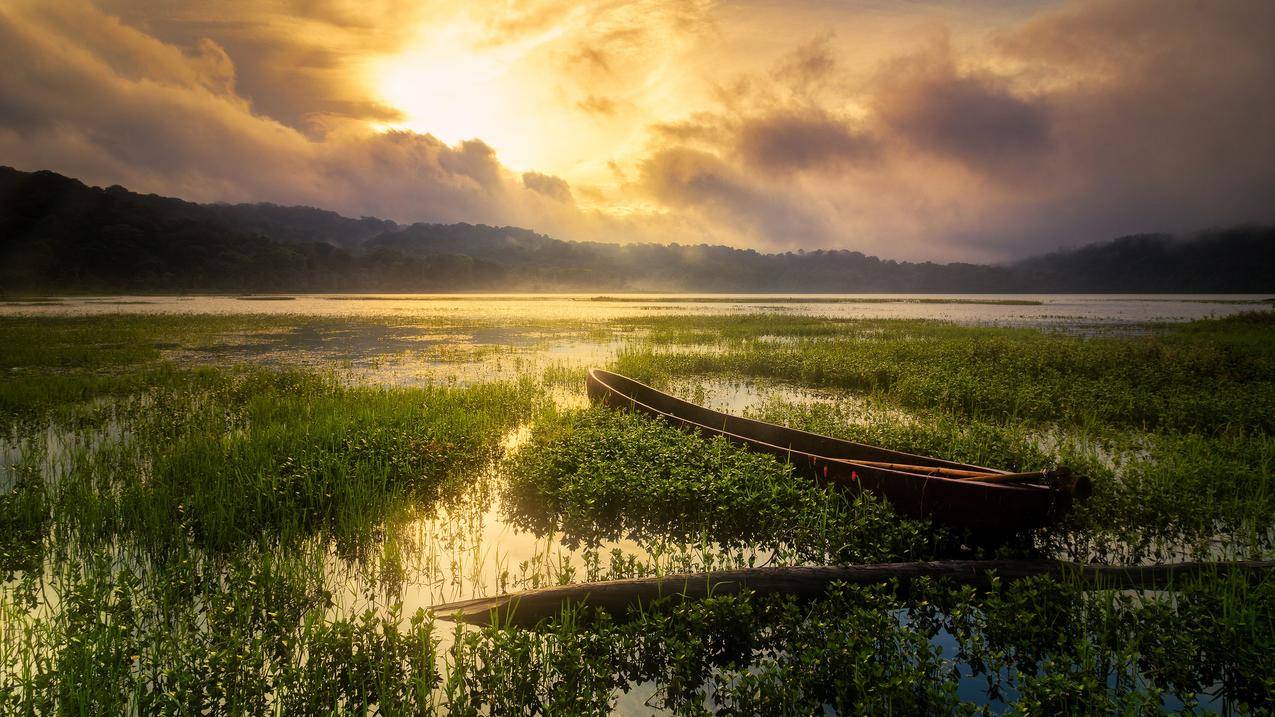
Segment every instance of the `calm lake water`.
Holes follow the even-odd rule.
[[[943,295],[937,294],[882,295],[524,294],[385,294],[377,295],[213,296],[124,296],[33,299],[0,302],[0,315],[91,315],[113,313],[301,314],[315,316],[389,316],[493,321],[564,320],[596,321],[654,314],[705,314],[774,312],[841,318],[926,318],[968,323],[1023,326],[1112,325],[1192,320],[1272,307],[1269,295],[1132,295],[1038,294]]]
[[[64,316],[194,314],[296,316],[298,326],[229,332],[210,344],[163,346],[167,358],[184,364],[247,362],[339,370],[351,380],[403,386],[516,379],[552,368],[567,369],[604,365],[644,332],[619,330],[614,322],[663,316],[775,313],[818,317],[928,319],[992,326],[1030,327],[1088,335],[1139,333],[1152,323],[1188,321],[1249,311],[1268,311],[1274,306],[1265,295],[863,295],[529,294],[209,296],[129,296],[32,299],[0,302],[0,315]],[[760,397],[744,383],[699,398],[716,407],[738,411],[756,403]]]

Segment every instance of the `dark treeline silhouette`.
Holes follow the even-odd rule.
[[[523,228],[462,224],[400,224],[376,218],[353,219],[319,209],[268,204],[202,205],[164,197],[134,193],[120,187],[94,188],[52,172],[27,173],[0,167],[0,290],[11,293],[140,292],[566,290],[593,291],[646,290],[722,292],[1141,292],[1275,292],[1275,227],[1239,227],[1183,237],[1140,235],[1035,257],[1009,266],[896,262],[849,251],[804,251],[773,254],[713,245],[618,244],[561,241]]]
[[[1202,232],[1183,239],[1161,234],[1134,235],[1070,250],[1058,251],[1024,260],[1015,266],[1017,270],[1036,277],[1049,288],[1068,291],[1157,293],[1164,292],[1231,292],[1250,293],[1275,291],[1275,227],[1248,226]]]
[[[516,275],[535,277],[542,284],[565,287],[720,292],[957,292],[1013,290],[1020,287],[1019,278],[1012,269],[968,264],[907,263],[883,260],[850,251],[815,251],[769,254],[717,245],[618,244],[561,241],[521,228],[462,224],[416,224],[369,239],[365,247],[391,250],[413,257],[461,253],[482,260],[503,263]]]

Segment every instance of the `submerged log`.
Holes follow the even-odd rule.
[[[529,626],[560,614],[570,604],[584,604],[621,618],[629,609],[644,606],[663,598],[699,599],[714,595],[728,595],[747,590],[760,595],[781,593],[801,598],[819,597],[834,582],[860,585],[893,583],[905,595],[911,581],[920,578],[942,579],[951,584],[988,588],[994,576],[1005,582],[1044,574],[1056,579],[1077,581],[1088,589],[1166,590],[1183,581],[1204,577],[1242,576],[1251,579],[1266,575],[1275,567],[1275,561],[1197,562],[1143,566],[1099,566],[1047,560],[955,560],[949,561],[897,563],[850,566],[772,567],[676,574],[655,577],[563,585],[486,598],[479,598],[433,606],[432,611],[437,618],[473,623]]]

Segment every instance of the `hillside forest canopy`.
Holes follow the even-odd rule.
[[[260,204],[198,204],[172,198],[134,193],[118,186],[101,189],[49,171],[26,172],[0,166],[0,292],[8,294],[50,293],[179,292],[679,291],[780,293],[1275,292],[1275,226],[1238,226],[1183,236],[1148,234],[1127,236],[1037,256],[1008,265],[892,261],[844,249],[769,253],[718,245],[626,244],[563,241],[523,228],[471,224],[399,223],[371,217],[351,218],[321,209]]]

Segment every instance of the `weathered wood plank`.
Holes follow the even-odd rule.
[[[1095,566],[1048,560],[955,560],[951,561],[894,563],[852,566],[770,567],[720,571],[709,573],[684,573],[645,578],[573,584],[437,605],[431,609],[437,618],[479,624],[505,624],[527,626],[557,615],[566,605],[583,603],[620,617],[632,607],[647,605],[662,598],[700,599],[710,595],[726,595],[748,590],[761,595],[781,593],[803,598],[818,597],[834,582],[862,585],[895,582],[904,593],[911,581],[920,578],[943,579],[953,584],[988,587],[993,575],[1005,581],[1043,575],[1078,581],[1093,589],[1170,590],[1175,583],[1204,576],[1223,577],[1237,573],[1255,579],[1275,570],[1275,561],[1208,563],[1193,562],[1147,566]]]

